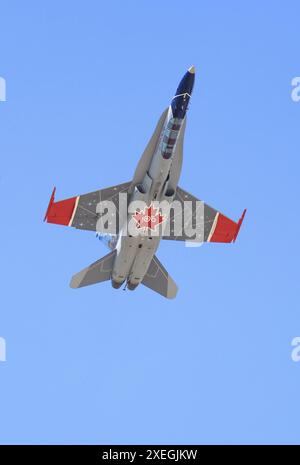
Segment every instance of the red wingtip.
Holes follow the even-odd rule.
[[[56,187],[54,187],[49,203],[44,219],[44,223],[46,221],[50,210],[54,202],[55,195],[56,189]]]
[[[239,233],[240,229],[244,219],[247,209],[244,209],[243,213],[238,222],[237,225],[236,231],[233,239],[233,242],[235,242]]]

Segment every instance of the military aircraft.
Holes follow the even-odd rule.
[[[190,243],[215,242],[231,243],[235,242],[245,215],[246,209],[237,223],[178,186],[183,156],[183,142],[186,125],[186,115],[195,80],[195,67],[191,66],[184,75],[170,104],[160,117],[155,130],[137,166],[132,180],[118,185],[56,202],[54,188],[44,220],[48,222],[96,232],[98,236],[106,241],[110,249],[110,253],[73,276],[70,285],[73,289],[109,280],[114,288],[119,288],[124,284],[126,289],[135,290],[140,283],[167,298],[175,298],[178,289],[176,284],[155,255],[161,240],[185,241]]]

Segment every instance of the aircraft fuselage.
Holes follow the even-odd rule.
[[[164,116],[162,127],[151,157],[147,159],[143,166],[142,158],[136,172],[142,172],[142,175],[135,177],[133,181],[128,200],[129,204],[135,201],[142,200],[149,207],[153,201],[166,201],[171,204],[174,198],[181,170],[182,147],[178,148],[178,144],[182,144],[185,128],[186,114],[193,87],[195,75],[194,67],[191,67],[184,76],[180,83],[169,107]],[[113,287],[119,288],[125,281],[129,290],[134,290],[142,281],[161,240],[161,234],[152,235],[150,231],[148,235],[142,234],[132,235],[128,234],[130,221],[132,221],[132,214],[129,214],[119,233],[116,248],[117,252],[115,257],[111,279]]]

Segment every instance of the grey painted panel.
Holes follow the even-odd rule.
[[[97,223],[99,220],[100,216],[97,212],[97,207],[101,201],[109,200],[113,201],[116,207],[117,214],[119,210],[119,194],[128,192],[132,182],[127,182],[114,186],[104,189],[85,194],[80,196],[76,211],[72,223],[72,227],[79,229],[97,231]],[[120,226],[117,221],[117,229],[116,233],[118,233]],[[118,220],[119,215],[117,215],[117,220]]]
[[[142,282],[145,286],[149,288],[167,298],[175,298],[178,290],[176,283],[173,280],[156,256],[154,256],[150,264],[146,274]]]
[[[116,251],[114,250],[107,255],[101,259],[97,261],[73,276],[69,287],[78,288],[94,284],[108,280],[111,278],[112,270]]]
[[[184,138],[186,126],[186,116],[180,130],[180,133],[175,147],[175,151],[173,157],[172,165],[171,167],[169,183],[169,187],[174,189],[175,190],[178,184],[179,179],[181,172],[183,156],[183,148]]]
[[[158,122],[154,132],[139,162],[134,175],[133,180],[134,185],[141,183],[150,165],[151,160],[156,148],[167,114],[169,109],[167,108],[162,114]]]
[[[170,230],[170,234],[163,236],[163,239],[168,240],[190,241],[199,242],[203,242],[207,241],[213,225],[216,216],[218,212],[217,211],[178,186],[174,200],[180,201],[182,205],[182,216],[181,221],[187,225],[186,230],[190,227],[195,228],[197,213],[201,220],[200,224],[201,228],[197,236],[188,237],[183,230],[181,235],[178,235],[174,229],[174,217],[171,211],[169,222]],[[184,215],[184,204],[185,200],[191,202],[191,208],[189,214]]]

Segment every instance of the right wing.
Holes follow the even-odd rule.
[[[177,201],[181,207],[176,214],[176,209],[170,211],[170,217],[167,224],[168,227],[163,235],[162,239],[192,242],[213,242],[226,243],[235,242],[246,212],[244,211],[239,221],[235,222],[218,211],[177,186],[176,194],[173,202]],[[196,229],[197,222],[198,225]]]
[[[78,229],[116,234],[119,232],[121,219],[119,215],[120,206],[119,203],[119,193],[127,193],[131,185],[131,181],[122,184],[64,200],[55,202],[54,199],[56,189],[54,188],[46,214],[44,221],[51,223],[74,227]],[[97,208],[102,201],[113,201],[116,211],[116,218],[111,218],[107,215],[105,224],[104,217],[105,213],[102,217]],[[115,225],[115,230],[104,230],[110,221]]]
[[[154,256],[150,264],[146,274],[143,280],[142,279],[142,284],[165,297],[170,299],[175,298],[178,290],[176,283],[173,280],[156,256]]]

